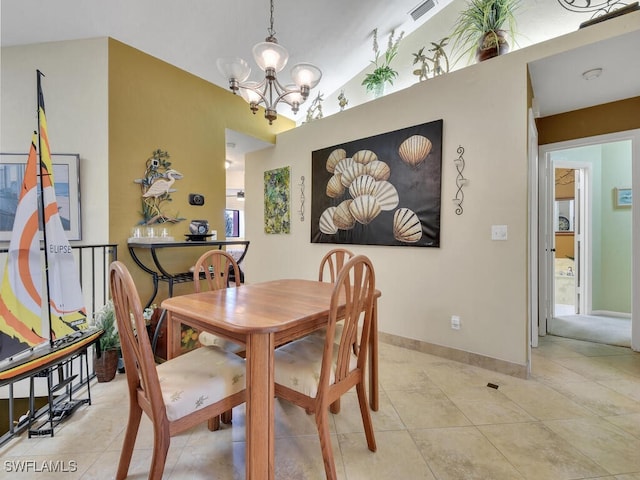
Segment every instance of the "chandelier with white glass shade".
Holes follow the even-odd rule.
[[[256,63],[264,73],[264,78],[261,82],[247,81],[252,70],[246,61],[240,58],[221,58],[217,60],[217,66],[220,72],[228,79],[230,88],[235,94],[239,93],[249,104],[251,110],[254,114],[258,111],[259,105],[263,105],[265,110],[265,117],[271,125],[277,117],[276,108],[279,102],[283,102],[291,106],[293,112],[297,113],[300,105],[308,98],[310,90],[319,83],[322,73],[318,67],[309,63],[300,63],[293,66],[291,73],[293,84],[282,85],[276,75],[283,70],[287,63],[289,55],[286,49],[277,43],[273,26],[273,0],[270,0],[270,25],[267,38],[253,47],[253,55]]]

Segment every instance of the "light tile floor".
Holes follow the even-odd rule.
[[[343,399],[341,413],[332,417],[332,441],[340,480],[429,480],[573,479],[640,480],[640,354],[624,348],[548,336],[540,340],[540,347],[534,350],[532,379],[524,380],[386,344],[380,346],[381,409],[373,415],[378,452],[368,451],[354,393]],[[0,449],[0,478],[111,479],[115,475],[127,414],[125,375],[118,375],[113,382],[92,386],[93,405],[82,407],[56,430],[55,438],[15,438]],[[234,409],[234,423],[217,432],[209,432],[204,425],[172,439],[164,479],[243,479],[245,475],[245,439],[244,408]],[[313,419],[298,408],[277,400],[276,405],[276,479],[325,479],[318,438]],[[144,417],[128,478],[145,479],[151,457],[152,439],[150,423]],[[19,461],[31,461],[41,471],[47,464],[77,471],[61,473],[15,473]],[[495,389],[487,386],[488,382],[499,386]]]

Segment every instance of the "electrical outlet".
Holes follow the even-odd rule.
[[[459,316],[457,315],[452,315],[451,320],[451,328],[457,330],[459,330],[461,325],[461,320]]]
[[[507,225],[492,225],[491,230],[491,236],[492,240],[502,241],[506,241],[508,236],[508,229]]]

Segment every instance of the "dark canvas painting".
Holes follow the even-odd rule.
[[[318,150],[312,152],[312,185],[311,242],[316,243],[440,247],[440,235],[442,144],[443,119]]]

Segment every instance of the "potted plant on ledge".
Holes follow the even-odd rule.
[[[108,300],[104,306],[94,314],[94,325],[105,332],[101,336],[97,345],[99,350],[94,358],[94,369],[98,382],[110,382],[115,376],[118,365],[120,342],[112,300]]]
[[[522,0],[469,0],[466,9],[461,12],[456,22],[452,37],[454,41],[454,51],[460,51],[459,57],[475,54],[477,61],[483,61],[508,52],[509,48],[507,36],[515,43],[516,24],[515,13],[520,5]]]
[[[390,64],[397,54],[399,44],[405,33],[401,32],[397,39],[394,40],[395,31],[393,29],[389,37],[387,49],[381,58],[377,38],[377,28],[373,30],[373,49],[376,57],[371,62],[375,67],[374,71],[366,75],[362,83],[368,92],[373,92],[376,98],[383,95],[384,91],[384,87],[386,83],[393,84],[393,80],[398,76],[398,72],[391,68]]]

